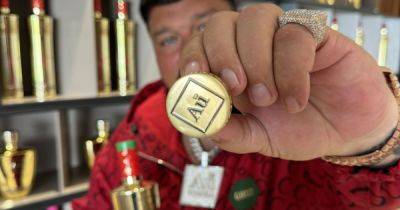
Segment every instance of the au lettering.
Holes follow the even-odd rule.
[[[196,122],[197,123],[202,114],[204,110],[207,106],[209,101],[210,100],[206,98],[197,94],[196,93],[193,97],[194,100],[196,100],[195,103],[194,107],[189,107],[187,108],[190,114],[192,115]]]

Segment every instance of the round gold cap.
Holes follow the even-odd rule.
[[[167,98],[167,111],[169,119],[175,128],[185,135],[198,138],[211,136],[216,133],[224,127],[228,121],[231,113],[232,103],[230,96],[224,85],[220,79],[214,75],[206,73],[194,73],[181,78],[170,88]]]

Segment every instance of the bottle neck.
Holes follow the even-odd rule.
[[[102,7],[101,0],[94,0],[94,14],[95,18],[101,18],[102,16]]]
[[[10,14],[10,8],[6,7],[0,7],[0,14],[1,14],[5,15]]]
[[[121,173],[121,178],[123,183],[129,185],[131,185],[138,184],[138,180],[137,178],[139,175],[138,157],[136,151],[136,146],[134,147],[128,147],[131,146],[126,144],[121,146],[121,144],[117,142],[117,148],[119,160],[119,164]]]
[[[6,151],[10,151],[13,152],[18,150],[18,136],[16,132],[6,131],[3,134],[3,136],[5,144]]]
[[[130,176],[126,177],[123,181],[123,185],[130,186],[137,186],[139,185],[139,181],[136,176]]]
[[[45,7],[44,0],[32,0],[32,8],[33,14],[38,15],[45,15]]]
[[[98,120],[97,123],[98,137],[103,138],[108,138],[110,130],[110,126],[108,121],[104,120]]]
[[[6,14],[10,14],[9,0],[0,0],[0,13],[4,15]]]
[[[122,0],[118,0],[116,8],[117,8],[117,18],[120,19],[128,19],[128,5],[126,1]]]
[[[108,132],[107,132],[104,130],[99,130],[98,133],[98,137],[103,138],[108,138],[109,135]]]
[[[103,17],[103,16],[101,12],[95,11],[94,13],[94,17],[98,19]]]

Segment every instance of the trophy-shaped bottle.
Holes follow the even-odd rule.
[[[111,193],[111,197],[114,210],[152,210],[160,208],[160,199],[158,187],[157,183],[153,182],[154,181],[141,180],[138,178],[140,174],[138,164],[138,158],[136,148],[136,142],[131,140],[116,143],[116,147],[118,154],[120,162],[120,168],[122,176],[122,185],[115,189]]]
[[[21,198],[27,195],[30,191],[32,187],[35,172],[36,168],[36,153],[35,149],[31,148],[24,148],[22,149],[18,148],[18,136],[16,132],[8,131],[3,132],[3,137],[5,145],[5,149],[0,155],[0,192],[3,197],[7,199],[16,199]]]

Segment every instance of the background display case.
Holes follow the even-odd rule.
[[[6,101],[1,101],[0,108],[0,131],[11,130],[17,130],[21,139],[19,143],[22,147],[35,147],[37,152],[37,169],[36,176],[31,193],[23,199],[12,201],[0,198],[0,209],[45,209],[49,206],[55,205],[62,209],[69,209],[67,203],[87,192],[90,172],[86,165],[83,148],[84,141],[89,137],[96,135],[96,119],[106,119],[110,121],[111,129],[115,128],[129,108],[129,102],[135,95],[120,96],[116,93],[106,96],[99,96],[97,90],[97,75],[95,29],[93,1],[71,0],[46,0],[47,14],[54,18],[54,26],[55,70],[57,77],[57,97],[43,102],[38,102],[32,97],[33,93],[29,55],[29,40],[27,24],[27,18],[31,13],[30,6],[26,0],[13,0],[10,5],[13,12],[19,15],[20,21],[21,56],[24,79],[24,92],[27,97],[22,100]],[[322,4],[315,0],[283,0],[274,2],[282,5],[285,9],[300,8],[313,8],[322,9],[328,12],[329,16],[328,25],[336,16],[340,32],[354,39],[357,27],[361,21],[364,33],[364,46],[376,59],[378,55],[381,24],[385,23],[388,29],[389,42],[388,49],[387,66],[399,73],[400,65],[400,22],[399,13],[381,4],[382,0],[363,0],[359,10],[344,0],[337,0],[334,5]],[[151,42],[139,13],[139,0],[128,0],[130,17],[136,22],[136,63],[138,88],[142,87],[149,82],[159,78],[155,56],[152,50]],[[113,11],[116,0],[102,0],[104,12],[103,16],[109,18],[112,29],[115,17]],[[112,77],[116,79],[114,32],[110,29],[110,49]],[[244,0],[237,0],[242,7],[248,5],[250,1]],[[114,89],[117,85],[117,81],[113,78],[112,85]]]

